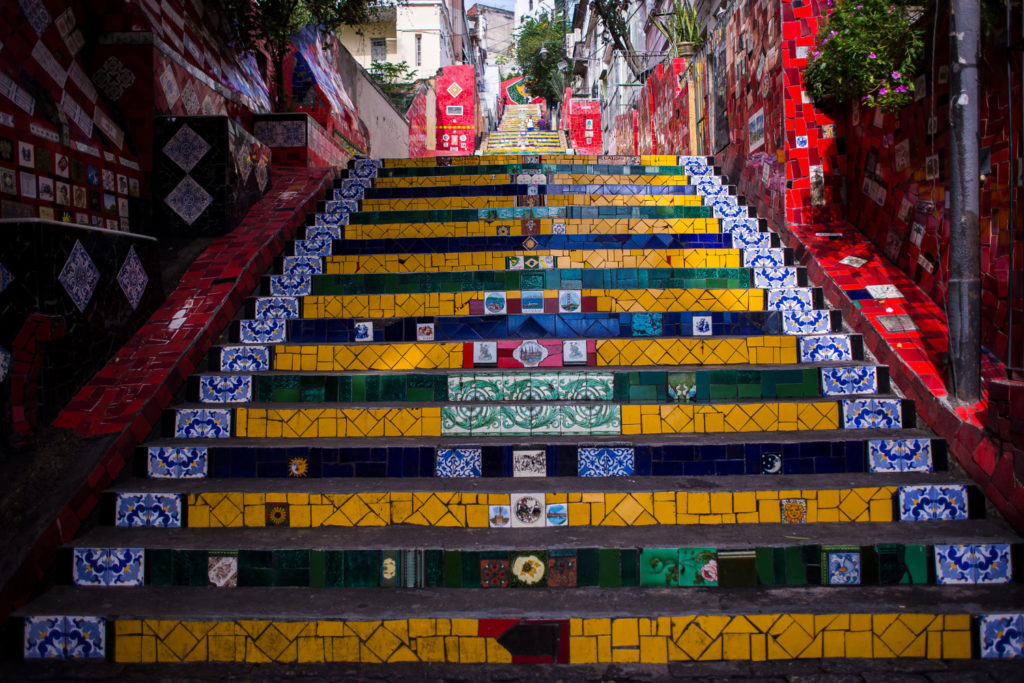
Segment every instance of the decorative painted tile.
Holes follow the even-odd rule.
[[[530,368],[537,367],[548,357],[549,353],[547,347],[541,344],[536,340],[524,340],[512,351],[512,357],[523,365],[523,367]]]
[[[340,226],[330,223],[330,224],[307,226],[305,230],[305,239],[308,241],[326,241],[339,240],[343,239],[343,232]]]
[[[117,276],[117,280],[122,290],[133,310],[137,308],[147,286],[149,279],[133,246],[131,246],[127,256]]]
[[[971,584],[975,582],[975,571],[974,560],[972,556],[973,546],[968,544],[960,544],[958,545],[936,545],[934,551],[935,558],[936,580],[938,584]]]
[[[827,585],[861,585],[861,553],[854,551],[828,551],[827,556]]]
[[[504,315],[507,311],[507,292],[484,292],[483,297],[484,311],[485,315]]]
[[[210,144],[187,124],[181,127],[168,141],[162,149],[163,153],[183,171],[188,174],[211,148]]]
[[[543,290],[537,290],[535,291],[522,291],[521,296],[521,309],[523,313],[542,313],[544,309],[544,294]]]
[[[175,413],[175,438],[231,438],[231,411],[227,409],[178,409]]]
[[[772,288],[797,287],[797,269],[793,267],[781,266],[783,267],[758,267],[753,269],[754,279],[754,286],[758,288]]]
[[[198,183],[190,176],[186,175],[170,193],[162,200],[188,225],[192,225],[213,201],[213,197]]]
[[[1011,548],[1009,544],[975,544],[973,548],[975,577],[975,582],[979,584],[992,584],[1009,583],[1013,580],[1011,553]]]
[[[515,271],[524,269],[524,257],[518,256],[512,256],[510,257],[506,257],[506,269]]]
[[[104,585],[111,586],[142,586],[144,582],[144,562],[145,550],[141,548],[110,548],[108,553],[104,578]]]
[[[804,337],[800,339],[801,362],[841,361],[853,360],[852,345],[848,335],[824,335]]]
[[[587,347],[586,340],[582,339],[573,339],[571,340],[563,340],[562,345],[563,365],[583,365],[587,363]]]
[[[283,527],[289,526],[290,520],[290,508],[288,503],[285,502],[265,503],[265,520],[266,526]]]
[[[208,451],[206,447],[164,447],[148,447],[148,465],[147,470],[149,478],[203,478],[207,476],[208,456]]]
[[[747,248],[743,250],[744,256],[743,263],[746,268],[762,267],[780,267],[785,265],[785,253],[783,249],[777,248]]]
[[[80,241],[76,241],[58,277],[59,281],[80,312],[84,310],[90,301],[100,277],[99,271]]]
[[[435,323],[417,323],[416,326],[417,341],[434,341],[435,335]]]
[[[448,399],[454,402],[477,401],[500,401],[504,399],[502,375],[452,375],[448,376]]]
[[[512,456],[513,476],[518,478],[523,477],[545,477],[547,474],[547,465],[546,452],[543,448],[536,450],[513,450]]]
[[[546,526],[545,513],[545,493],[520,493],[511,495],[511,527],[516,528],[537,528]]]
[[[231,375],[227,376],[199,376],[200,401],[205,403],[210,402],[220,403],[241,402],[250,402],[252,398],[252,375]]]
[[[105,659],[106,629],[106,621],[103,617],[93,616],[65,616],[64,621],[64,656],[69,659]]]
[[[241,320],[239,324],[239,341],[248,344],[264,344],[285,343],[287,323],[280,319],[267,319],[265,320]]]
[[[307,296],[311,294],[311,288],[312,280],[311,276],[305,275],[274,275],[270,277],[270,295],[275,296],[292,297]]]
[[[868,441],[869,466],[871,472],[929,472],[933,471],[931,439],[882,439]]]
[[[581,290],[560,290],[558,298],[559,313],[576,313],[581,312],[582,306],[582,294]]]
[[[714,197],[720,195],[728,194],[728,188],[709,179],[704,179],[697,183],[696,188],[698,194],[707,197]]]
[[[639,585],[646,587],[679,586],[679,548],[644,548],[640,550],[639,569]]]
[[[545,516],[545,522],[547,527],[559,527],[568,526],[568,505],[565,503],[554,503],[546,505]]]
[[[782,311],[783,333],[790,335],[828,334],[831,330],[831,316],[829,310],[812,310],[808,311]]]
[[[510,584],[510,564],[508,559],[480,559],[480,586],[483,588],[507,588]]]
[[[510,583],[512,587],[544,587],[548,585],[547,575],[548,563],[548,553],[544,551],[513,551],[510,555]]]
[[[509,505],[489,505],[489,513],[488,518],[490,527],[495,528],[506,528],[510,527],[511,517],[511,509]]]
[[[548,586],[558,588],[571,588],[578,586],[578,561],[576,555],[555,555],[555,551],[549,551],[548,564]]]
[[[11,353],[2,347],[0,347],[0,382],[4,381],[8,375],[11,365]]]
[[[24,626],[23,657],[27,659],[52,659],[65,657],[65,616],[35,616],[24,618]]]
[[[236,587],[238,582],[238,556],[236,552],[209,551],[207,573],[209,585],[220,588]]]
[[[781,453],[762,453],[760,459],[760,469],[762,474],[781,474],[783,461]]]
[[[731,235],[731,240],[734,248],[743,249],[767,249],[771,248],[771,234],[759,230],[741,229],[737,229]]]
[[[631,320],[632,337],[654,337],[663,335],[663,318],[662,313],[655,312],[632,313]]]
[[[715,548],[705,547],[678,548],[678,586],[718,586],[718,567],[717,552]]]
[[[474,365],[493,365],[497,363],[497,342],[473,342],[473,359]]]
[[[895,285],[887,284],[883,284],[881,285],[865,285],[865,288],[871,296],[876,299],[904,298],[904,296]]]
[[[842,401],[844,428],[849,429],[897,429],[902,427],[902,414],[901,403],[899,399],[851,399]]]
[[[683,166],[687,176],[705,176],[713,174],[713,169],[708,165],[703,157],[679,157],[679,165]]]
[[[806,522],[807,510],[807,503],[806,499],[798,498],[792,498],[790,499],[781,499],[780,503],[782,519],[783,523],[801,523]]]
[[[634,462],[635,452],[633,448],[625,447],[579,447],[578,452],[578,476],[588,477],[630,476],[634,475]]]
[[[101,586],[108,585],[105,578],[110,550],[106,548],[73,548],[73,565],[72,574],[74,585],[79,586]]]
[[[692,332],[693,336],[710,336],[713,334],[712,323],[712,317],[705,315],[694,315],[692,319]]]
[[[994,584],[1009,583],[1012,579],[1012,564],[1009,544],[961,544],[957,545],[935,545],[935,561],[936,579],[938,584]]]
[[[350,173],[350,177],[361,178],[376,178],[381,161],[377,160],[364,158],[357,158]]]
[[[820,368],[823,393],[828,396],[837,395],[869,394],[877,392],[877,368],[873,366],[848,366],[842,367]]]
[[[449,448],[445,449],[436,449],[435,476],[442,478],[471,477],[482,477],[482,450],[478,448]]]
[[[309,472],[309,462],[307,457],[291,457],[288,461],[288,476],[295,478],[303,478],[308,476]]]
[[[354,340],[358,342],[372,342],[374,339],[374,323],[371,321],[361,321],[354,324]]]
[[[300,317],[300,307],[298,298],[292,297],[275,296],[273,297],[260,297],[255,300],[255,319],[296,319]]]
[[[223,372],[246,371],[254,372],[270,370],[270,348],[265,346],[226,346],[221,349],[221,359],[220,368]]]
[[[944,485],[942,486],[900,486],[898,494],[900,517],[901,521],[922,521],[968,519],[968,514],[966,485]]]
[[[324,257],[332,255],[333,247],[333,243],[331,240],[315,239],[306,239],[304,240],[295,240],[294,245],[294,253],[296,257]]]
[[[115,526],[122,527],[181,527],[181,500],[178,494],[158,494],[118,493],[115,510]]]
[[[767,310],[779,311],[794,310],[804,311],[813,310],[813,301],[812,290],[809,288],[784,288],[782,289],[771,289],[767,290]]]
[[[282,273],[289,276],[322,274],[323,270],[323,262],[321,258],[314,256],[286,256],[283,260],[283,264]]]
[[[1020,614],[997,614],[980,616],[979,627],[979,633],[982,658],[1017,658],[1024,657],[1024,615]]]
[[[566,234],[566,224],[563,222],[554,222],[552,225],[552,234],[557,235],[562,235]]]

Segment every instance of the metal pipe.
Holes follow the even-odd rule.
[[[981,297],[980,266],[979,105],[978,68],[980,40],[980,10],[978,0],[952,0],[951,39],[952,83],[950,105],[951,145],[950,219],[949,340],[950,358],[955,394],[961,400],[973,402],[980,398],[980,309]]]

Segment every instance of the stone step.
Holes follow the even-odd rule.
[[[583,206],[509,206],[485,208],[474,208],[360,211],[353,212],[349,217],[349,224],[374,224],[378,223],[448,221],[454,222],[476,220],[492,217],[498,219],[519,217],[550,218],[558,217],[577,218],[756,218],[751,207],[735,204],[736,197],[716,200],[711,206]]]
[[[548,197],[551,206],[551,198],[582,195],[594,198],[598,196],[621,197],[624,206],[630,197],[655,197],[670,196],[677,198],[677,205],[700,205],[705,196],[699,184],[685,182],[685,176],[682,183],[678,180],[673,184],[645,184],[569,183],[547,182],[537,184],[531,183],[495,183],[487,185],[476,184],[464,186],[450,185],[403,187],[376,187],[364,188],[360,193],[364,210],[370,210],[368,202],[400,201],[405,199],[444,198],[455,200],[474,198],[504,198],[512,196],[528,196],[535,195]],[[715,186],[716,191],[714,196],[735,195],[735,188]],[[457,208],[454,202],[450,208]]]
[[[647,437],[605,444],[554,437],[544,444],[507,444],[467,446],[464,439],[439,439],[429,444],[388,441],[384,443],[346,441],[299,443],[265,439],[256,450],[250,440],[226,439],[212,444],[166,437],[150,441],[146,447],[137,449],[134,465],[135,476],[155,478],[308,477],[450,477],[456,470],[446,466],[457,457],[474,458],[481,477],[722,476],[776,474],[877,473],[945,471],[947,467],[946,443],[919,429],[907,429],[883,438],[851,438],[839,432],[825,433],[822,440],[808,440],[806,435],[795,433],[773,435],[771,440],[737,440],[736,435],[722,435],[717,439],[676,438],[669,442]]]
[[[837,588],[825,587],[724,588],[683,591],[670,588],[624,588],[613,591],[596,587],[568,591],[548,588],[490,592],[486,601],[464,591],[438,588],[417,590],[414,604],[406,592],[347,588],[342,601],[337,588],[238,588],[220,591],[203,588],[150,586],[121,591],[99,591],[78,587],[57,587],[16,614],[25,620],[26,658],[59,656],[105,658],[120,662],[416,662],[567,663],[657,662],[734,659],[754,660],[835,657],[901,657],[954,659],[997,655],[1004,621],[1005,604],[1022,604],[1022,587],[1017,586],[866,586],[844,592],[842,607],[835,604]],[[63,614],[90,615],[84,619],[46,618]]]

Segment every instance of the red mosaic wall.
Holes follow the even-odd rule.
[[[477,128],[476,113],[477,115],[475,77],[472,65],[454,65],[444,67],[436,80],[437,123],[436,132],[436,148],[443,154],[453,156],[469,155],[474,152]]]
[[[615,154],[624,155],[634,155],[638,154],[637,132],[637,115],[635,109],[616,116],[613,125],[613,141],[614,145],[609,151]]]
[[[601,112],[600,101],[591,99],[572,99],[570,93],[563,106],[563,127],[569,131],[570,146],[574,149],[577,154],[603,154]]]

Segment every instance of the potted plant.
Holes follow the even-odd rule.
[[[660,20],[652,15],[652,21],[654,25],[666,38],[672,48],[675,57],[685,57],[692,56],[704,41],[701,32],[701,26],[696,13],[689,0],[673,0],[672,11],[663,15],[664,19]]]

